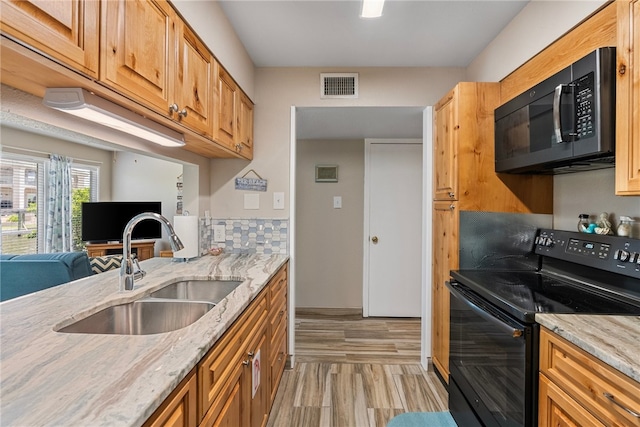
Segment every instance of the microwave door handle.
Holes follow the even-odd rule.
[[[561,118],[560,114],[561,106],[561,100],[563,89],[566,85],[560,84],[555,89],[553,100],[553,118],[554,130],[556,137],[556,143],[560,143],[565,142],[562,138]]]

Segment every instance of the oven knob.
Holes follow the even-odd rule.
[[[544,246],[548,247],[552,247],[554,244],[554,242],[552,238],[546,238],[544,244]]]
[[[629,262],[633,263],[638,262],[640,261],[640,253],[636,252],[632,252],[630,256],[630,258]]]
[[[617,250],[615,253],[614,258],[623,262],[625,262],[629,260],[630,258],[630,254],[628,251],[622,250]]]

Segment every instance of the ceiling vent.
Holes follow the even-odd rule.
[[[358,73],[320,73],[320,88],[321,98],[358,98]]]

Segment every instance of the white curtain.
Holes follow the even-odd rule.
[[[47,213],[45,243],[45,252],[67,252],[72,250],[71,194],[72,190],[71,171],[72,158],[52,154],[50,158],[47,177],[46,204]]]

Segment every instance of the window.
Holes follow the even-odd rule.
[[[43,251],[46,214],[45,206],[39,202],[45,200],[44,193],[46,184],[45,179],[45,170],[47,159],[3,153],[0,162],[0,217],[2,234],[1,245],[1,252],[7,254],[22,254],[37,253]],[[75,163],[72,166],[72,222],[73,250],[81,250],[85,247],[81,239],[81,202],[97,200],[98,176],[99,168]]]

